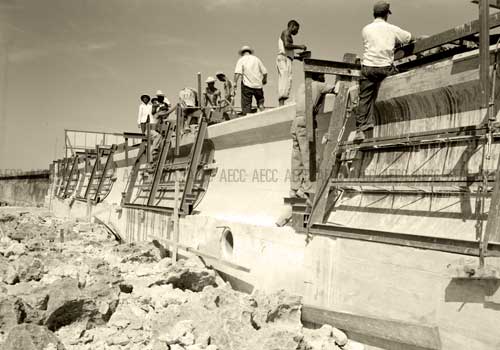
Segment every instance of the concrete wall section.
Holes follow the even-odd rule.
[[[4,176],[0,177],[0,203],[5,203],[9,205],[22,206],[42,206],[49,189],[49,174],[47,170],[42,172],[19,174],[15,176]]]

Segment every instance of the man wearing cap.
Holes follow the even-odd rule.
[[[287,25],[287,29],[283,30],[279,38],[278,43],[279,52],[276,61],[279,79],[278,82],[279,106],[283,106],[289,97],[291,89],[293,71],[292,71],[295,49],[305,50],[308,48],[304,45],[295,45],[293,42],[293,36],[297,35],[299,31],[299,23],[295,20],[290,20]]]
[[[145,134],[146,130],[146,125],[151,122],[152,118],[152,105],[150,102],[150,96],[148,95],[142,95],[140,98],[141,102],[138,113],[138,124],[141,129],[142,133]]]
[[[241,115],[245,115],[251,112],[252,98],[255,97],[259,111],[264,111],[264,97],[263,86],[267,84],[267,70],[260,59],[253,55],[253,50],[248,46],[244,46],[239,50],[240,58],[235,66],[234,84],[233,84],[235,91],[241,78],[241,105],[242,111]]]
[[[219,106],[220,100],[221,95],[219,90],[215,87],[215,79],[212,77],[208,77],[206,81],[207,86],[204,93],[204,106],[206,107],[210,107],[215,108]]]
[[[412,39],[412,34],[398,27],[387,22],[389,14],[392,14],[389,3],[385,1],[378,1],[373,8],[374,21],[363,28],[362,33],[364,48],[364,52],[362,62],[362,77],[359,84],[359,103],[356,112],[356,134],[355,139],[360,141],[365,139],[365,132],[374,128],[374,107],[379,88],[381,83],[386,77],[397,73],[397,69],[393,66],[394,60],[394,50],[397,45],[404,45],[409,43]]]

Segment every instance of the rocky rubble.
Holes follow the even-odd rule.
[[[249,349],[288,350],[359,350],[364,348],[361,344],[350,341],[342,331],[327,325],[315,330],[304,328],[301,323],[301,298],[282,291],[272,294],[267,294],[257,291],[250,295],[234,291],[216,275],[215,271],[206,268],[199,259],[193,258],[173,263],[161,245],[147,242],[120,244],[98,225],[59,220],[46,213],[4,213],[0,212],[0,349],[11,350],[108,350],[203,350]]]

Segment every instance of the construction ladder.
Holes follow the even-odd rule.
[[[114,145],[108,148],[100,146],[96,146],[96,158],[87,186],[84,197],[85,200],[89,200],[95,204],[102,200],[100,195],[108,192],[112,186],[113,168],[112,170],[113,156],[117,146]],[[104,166],[101,170],[102,163],[101,163],[104,158]]]
[[[179,192],[181,196],[180,200],[177,198],[179,212],[183,215],[191,213],[196,196],[195,191],[203,190],[195,186],[196,175],[198,171],[203,165],[201,161],[201,154],[208,126],[206,118],[201,118],[196,132],[195,139],[191,147],[187,160],[177,160],[176,153],[180,146],[182,139],[179,132],[176,132],[175,143],[175,148],[172,147],[173,143],[174,127],[168,123],[163,131],[165,135],[159,148],[159,154],[152,166],[141,167],[141,159],[148,148],[142,144],[124,195],[123,206],[126,207],[140,209],[151,209],[157,211],[174,212],[174,204],[167,206],[162,204],[163,200],[170,199],[175,203],[175,181],[173,178],[176,171],[184,170],[184,177],[179,183]],[[152,174],[152,180],[139,183],[139,174],[144,179],[148,179]],[[143,200],[146,204],[141,204],[135,203],[139,200]],[[171,155],[171,162],[167,163],[168,155]],[[138,191],[134,197],[134,190]]]

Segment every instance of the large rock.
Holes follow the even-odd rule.
[[[254,292],[252,295],[257,307],[254,316],[254,320],[259,327],[263,327],[267,323],[279,324],[280,326],[289,327],[301,327],[301,311],[302,301],[301,296],[291,295],[282,290],[272,294],[265,294],[259,291]]]
[[[85,299],[81,291],[78,287],[78,281],[71,278],[67,278],[55,282],[50,285],[45,324],[49,329],[54,331],[61,327],[69,324],[80,318],[82,316]]]
[[[164,256],[164,252],[152,243],[148,242],[132,242],[134,243],[123,244],[118,246],[114,248],[113,253],[114,253],[122,257],[121,263],[131,262],[150,263],[161,261],[160,260],[166,256]]]
[[[40,281],[43,275],[44,267],[42,262],[40,259],[34,258],[31,256],[22,256],[17,259],[13,265],[17,273],[19,282]]]
[[[176,264],[172,265],[167,268],[160,279],[151,285],[156,285],[171,284],[174,288],[178,288],[182,290],[190,290],[194,292],[201,292],[206,286],[216,286],[216,275],[213,270],[209,270],[201,266],[189,263],[189,261],[181,260]]]
[[[4,296],[0,298],[0,332],[6,333],[13,327],[23,322],[26,316],[24,305],[21,299],[14,296]]]
[[[6,339],[2,349],[7,350],[65,350],[65,348],[59,340],[50,330],[45,327],[31,324],[22,324],[11,329]]]

